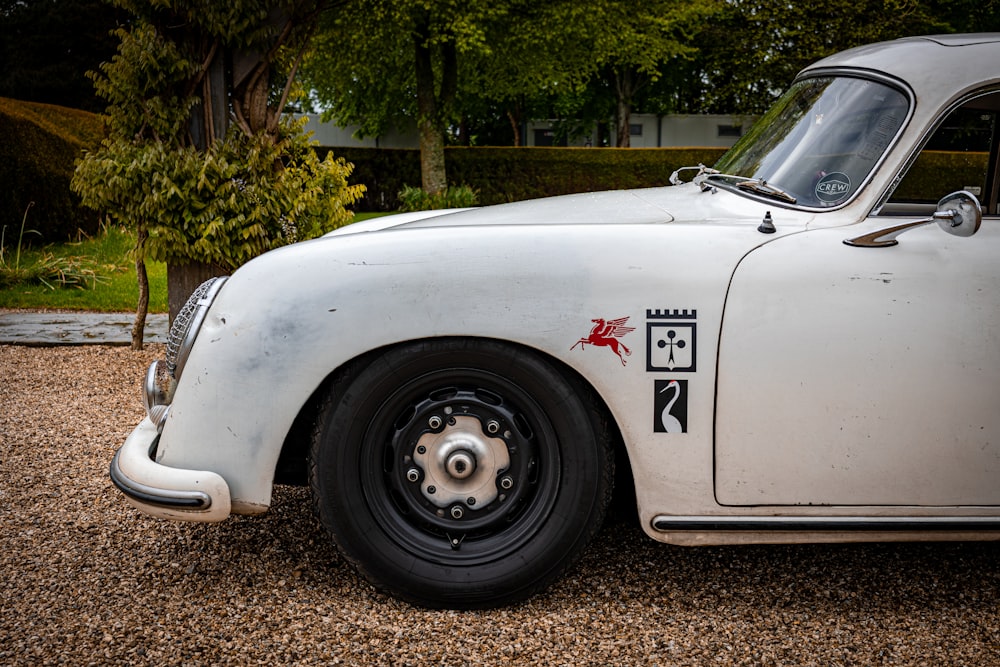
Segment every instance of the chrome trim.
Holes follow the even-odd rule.
[[[652,521],[653,528],[660,532],[696,531],[701,532],[735,531],[750,532],[777,531],[834,531],[839,532],[856,531],[860,532],[941,531],[1000,530],[1000,516],[930,517],[877,517],[865,516],[797,517],[783,516],[754,517],[678,516],[658,515]]]
[[[843,244],[854,247],[878,248],[885,247],[892,247],[898,244],[897,237],[904,232],[913,228],[926,225],[934,220],[926,219],[902,224],[887,228],[878,230],[867,234],[843,240]]]
[[[208,510],[211,506],[211,497],[206,493],[199,491],[184,491],[157,489],[134,481],[125,476],[119,465],[120,450],[115,453],[110,466],[109,472],[111,480],[118,489],[127,496],[141,503],[171,509],[194,510]]]
[[[982,218],[982,208],[977,198],[971,192],[960,190],[944,197],[939,201],[935,212],[928,218],[902,224],[844,240],[844,244],[854,247],[865,247],[872,248],[891,247],[898,244],[897,237],[908,230],[936,222],[945,231],[953,236],[967,237],[976,233],[980,229]]]
[[[179,379],[189,354],[210,307],[228,277],[222,276],[209,279],[197,287],[176,317],[168,335],[167,352],[166,356],[168,369],[175,379]]]

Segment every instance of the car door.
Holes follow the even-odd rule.
[[[997,216],[995,180],[997,111],[983,111],[979,120],[991,130],[983,136],[987,151],[938,150],[933,138],[887,204],[861,224],[847,228],[814,230],[778,239],[751,253],[738,267],[729,290],[720,340],[715,441],[715,482],[717,499],[722,505],[953,506],[1000,506],[1000,220]],[[967,189],[988,201],[981,230],[971,238],[952,237],[933,224],[902,233],[895,247],[869,248],[845,246],[844,238],[918,219],[944,189]],[[975,167],[959,176],[937,167],[917,178],[918,165],[955,158],[951,152]]]

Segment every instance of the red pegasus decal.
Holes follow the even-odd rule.
[[[627,365],[625,357],[630,355],[631,351],[618,339],[633,331],[634,327],[625,326],[629,318],[623,317],[614,320],[592,319],[595,325],[587,337],[579,339],[570,349],[574,349],[579,345],[583,349],[589,344],[597,346],[608,346],[619,358],[623,366]]]

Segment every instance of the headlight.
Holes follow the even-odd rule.
[[[189,354],[209,308],[225,281],[226,277],[217,277],[208,280],[200,285],[189,298],[175,318],[168,335],[166,359],[167,369],[174,379],[179,379]]]
[[[147,415],[159,431],[165,423],[176,382],[169,373],[164,362],[157,359],[150,366],[146,375],[143,387],[143,401]]]
[[[149,419],[160,431],[165,423],[176,386],[186,361],[209,308],[225,281],[226,277],[217,277],[204,282],[196,289],[175,318],[168,335],[166,360],[153,362],[147,372],[143,386],[143,401]]]

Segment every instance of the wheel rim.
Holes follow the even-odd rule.
[[[510,380],[480,369],[449,369],[428,373],[404,383],[378,406],[369,421],[360,455],[359,470],[366,501],[379,527],[397,546],[417,557],[447,564],[476,564],[503,557],[528,541],[547,522],[557,497],[560,472],[559,444],[549,419],[530,391]]]

